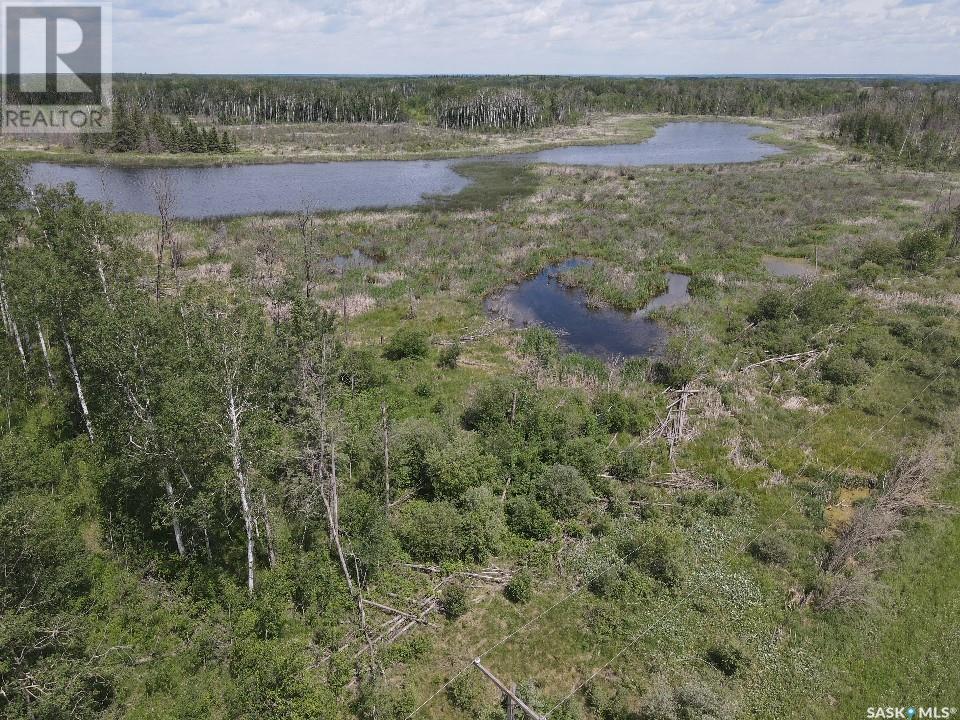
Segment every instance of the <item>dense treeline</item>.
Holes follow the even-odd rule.
[[[175,122],[165,115],[155,112],[148,115],[135,106],[129,109],[125,104],[117,104],[114,109],[110,134],[89,134],[80,136],[84,147],[89,150],[101,148],[113,152],[178,153],[211,153],[228,154],[238,151],[236,140],[227,129],[220,131],[211,125],[200,126],[187,116],[181,115]]]
[[[219,124],[361,122],[383,123],[414,120],[454,129],[520,129],[576,122],[584,113],[600,111],[785,118],[804,116],[831,117],[836,140],[920,163],[957,162],[960,127],[960,87],[956,83],[853,79],[711,78],[513,77],[316,78],[207,77],[203,76],[120,76],[117,80],[117,102],[127,116],[154,114],[202,118]]]
[[[960,162],[960,90],[949,88],[903,88],[898,91],[862,91],[855,106],[841,113],[836,123],[835,134],[840,141],[853,145],[880,150],[886,155],[923,164],[941,163],[954,165]]]

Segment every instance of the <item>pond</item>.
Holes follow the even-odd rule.
[[[652,300],[640,311],[626,312],[610,308],[590,308],[584,291],[561,284],[557,277],[559,273],[590,263],[582,259],[572,259],[546,268],[533,278],[506,290],[485,304],[489,315],[506,318],[512,327],[545,326],[559,333],[561,344],[565,349],[605,359],[621,356],[627,357],[656,355],[662,350],[667,337],[666,331],[656,322],[648,317],[653,310],[681,305],[691,301],[688,292],[689,276],[667,273],[668,291]]]
[[[469,158],[460,160],[368,161],[234,165],[197,168],[121,168],[32,163],[29,168],[30,182],[51,185],[74,182],[80,195],[89,200],[110,201],[115,211],[157,214],[153,188],[159,177],[166,176],[176,196],[174,213],[177,217],[194,218],[326,210],[410,206],[422,203],[425,195],[453,195],[467,186],[470,181],[455,171],[458,164],[491,158]],[[604,166],[751,162],[782,151],[752,138],[764,129],[757,126],[723,122],[678,122],[659,127],[654,137],[644,143],[600,146],[573,146],[534,153],[500,156],[497,161],[532,163],[587,164]]]
[[[804,259],[769,256],[763,256],[762,262],[767,271],[776,277],[789,278],[807,278],[816,277],[819,273],[817,268]]]

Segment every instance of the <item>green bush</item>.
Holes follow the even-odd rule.
[[[507,523],[510,530],[521,537],[536,540],[543,540],[550,536],[554,523],[552,516],[538,504],[534,498],[527,496],[517,496],[509,500],[507,504]]]
[[[423,329],[408,326],[399,329],[384,347],[383,354],[387,359],[396,361],[408,358],[424,358],[429,350],[429,336]]]
[[[836,352],[829,355],[820,363],[820,374],[823,380],[839,386],[850,386],[855,385],[866,375],[867,369],[862,361],[854,359],[850,355],[843,352]]]
[[[484,686],[478,676],[472,672],[455,678],[447,687],[446,694],[451,705],[457,710],[476,718],[480,716],[483,710],[483,696]]]
[[[944,255],[946,248],[946,241],[942,234],[935,229],[929,228],[915,231],[909,233],[899,242],[898,247],[901,256],[907,269],[921,271],[930,271]]]
[[[553,331],[545,327],[534,326],[524,331],[519,342],[518,351],[522,356],[534,356],[542,366],[546,366],[559,355],[559,339]]]
[[[820,326],[835,322],[843,316],[849,303],[849,295],[841,285],[831,280],[824,280],[815,283],[797,293],[795,313],[799,319],[809,325]]]
[[[617,555],[627,558],[629,562],[669,587],[677,587],[682,577],[683,537],[675,530],[659,524],[645,523],[625,530],[619,538],[617,544]]]
[[[461,347],[459,343],[453,343],[442,348],[439,353],[437,364],[440,368],[453,369],[457,367],[459,358],[461,354]]]
[[[737,643],[728,642],[727,643],[715,644],[708,649],[706,655],[707,661],[727,676],[733,676],[745,663],[745,657],[744,653]]]
[[[793,311],[794,302],[790,295],[780,290],[767,290],[759,298],[754,309],[748,316],[749,321],[757,324],[767,321],[780,320],[789,316]]]
[[[460,507],[462,514],[462,553],[464,557],[478,563],[484,562],[489,556],[499,554],[506,531],[506,525],[500,498],[489,487],[477,487],[467,490],[461,498]]]
[[[901,257],[899,249],[896,244],[887,241],[877,240],[872,240],[865,244],[860,254],[854,264],[858,269],[867,264],[873,264],[881,268],[887,267],[896,263]]]
[[[367,348],[349,348],[343,353],[339,375],[341,383],[354,390],[360,391],[383,385],[385,381],[385,376],[374,353]]]
[[[448,619],[453,620],[460,618],[468,611],[468,602],[466,590],[462,583],[456,582],[448,584],[441,596],[441,608],[443,613]]]
[[[590,486],[575,468],[563,465],[555,465],[546,469],[539,478],[536,485],[536,497],[539,504],[559,520],[568,519],[577,516],[589,500],[591,493]]]
[[[506,585],[504,588],[504,594],[511,602],[518,603],[523,603],[529,601],[532,596],[532,578],[528,572],[524,570],[516,573]]]
[[[440,448],[428,451],[425,458],[425,467],[428,486],[434,498],[441,499],[458,499],[467,489],[495,482],[499,475],[499,467],[496,459],[484,452],[480,447],[475,434],[460,432],[448,443]]]
[[[397,525],[397,533],[402,546],[414,559],[441,562],[460,559],[462,554],[461,517],[460,512],[450,502],[428,502],[415,500],[408,503],[403,507]]]
[[[791,555],[791,548],[789,543],[780,535],[762,535],[750,543],[749,550],[750,554],[758,560],[765,563],[784,565],[789,562]]]

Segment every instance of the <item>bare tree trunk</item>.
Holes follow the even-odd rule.
[[[332,442],[330,448],[331,456],[330,460],[331,466],[329,488],[325,491],[322,486],[322,476],[321,480],[321,497],[325,506],[328,521],[330,540],[336,551],[339,563],[351,594],[355,592],[354,584],[348,567],[340,539],[339,526],[339,509],[338,486],[336,471],[336,453],[335,446]]]
[[[186,550],[182,535],[181,527],[176,509],[176,500],[173,486],[168,477],[164,477],[164,486],[171,509],[172,520],[172,524],[175,540],[179,554],[182,556],[186,556]]]
[[[66,328],[61,315],[60,323],[65,348],[67,352],[68,363],[76,389],[77,395],[89,439],[92,444],[95,439],[92,421],[83,390],[80,376]]]
[[[55,380],[50,361],[48,348],[40,321],[37,319],[36,324],[38,335],[49,383],[51,388],[55,387]]]
[[[23,367],[26,372],[27,368],[27,363],[25,351],[19,330],[11,309],[2,275],[0,275],[0,308],[2,308],[5,323],[8,327],[8,331],[14,338]]]
[[[163,265],[165,248],[171,245],[172,233],[171,213],[175,202],[175,194],[169,176],[164,173],[159,175],[155,180],[152,188],[157,206],[160,223],[157,231],[156,242],[156,270],[155,289],[156,301],[159,306],[161,297]],[[179,264],[179,248],[171,247],[171,268],[175,270]]]
[[[227,381],[228,414],[231,427],[230,445],[232,452],[232,462],[241,502],[247,539],[247,577],[248,593],[253,596],[255,584],[255,541],[253,513],[249,498],[249,492],[243,466],[241,450],[240,427],[240,410],[237,406],[233,386],[228,376]]]

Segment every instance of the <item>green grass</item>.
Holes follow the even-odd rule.
[[[820,623],[815,631],[819,642],[810,649],[823,656],[825,665],[835,669],[834,677],[821,689],[833,700],[819,704],[816,698],[809,698],[807,706],[814,717],[861,717],[870,706],[957,706],[960,702],[960,631],[960,576],[955,563],[960,555],[960,517],[951,511],[933,510],[908,524],[906,537],[883,552],[879,579],[883,586],[877,597],[877,606],[861,615],[837,614]],[[960,473],[955,467],[944,483],[942,501],[954,507],[960,504]]]

